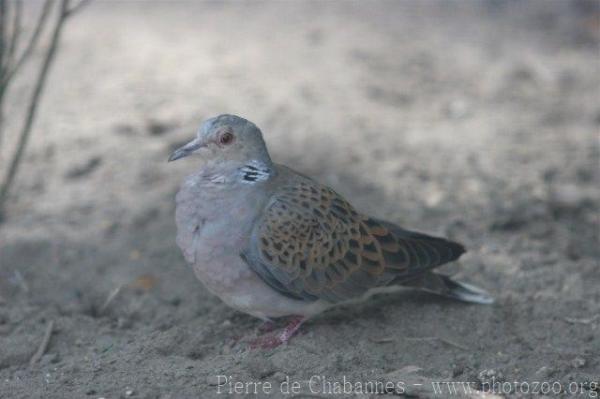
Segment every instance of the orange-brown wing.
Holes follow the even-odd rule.
[[[310,300],[325,299],[334,303],[362,296],[369,289],[386,285],[402,276],[408,278],[442,263],[447,256],[441,253],[435,244],[421,238],[410,239],[410,233],[396,226],[361,215],[346,201],[331,189],[309,180],[304,180],[281,188],[271,199],[263,214],[254,227],[249,247],[241,254],[249,266],[273,288],[290,297]]]

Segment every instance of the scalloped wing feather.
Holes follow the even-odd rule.
[[[270,286],[285,295],[297,299],[311,300],[324,299],[334,303],[360,297],[370,289],[412,279],[417,275],[458,257],[464,250],[461,246],[443,239],[410,232],[392,224],[362,215],[338,194],[327,187],[307,179],[287,184],[278,189],[271,199],[254,227],[249,248],[241,254],[251,268]]]

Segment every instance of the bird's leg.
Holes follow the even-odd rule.
[[[306,319],[305,317],[301,316],[293,316],[289,321],[287,325],[283,328],[281,332],[273,334],[265,335],[261,336],[250,342],[251,349],[255,349],[259,348],[264,349],[270,349],[275,348],[283,344],[288,342],[291,338],[297,331]]]
[[[280,339],[281,339],[282,343],[287,343],[291,337],[295,334],[302,324],[306,319],[305,317],[301,316],[293,316],[289,322],[283,330],[279,335]]]

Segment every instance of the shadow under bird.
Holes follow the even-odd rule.
[[[272,162],[259,128],[250,121],[234,115],[221,115],[207,120],[201,125],[195,139],[173,152],[168,161],[173,161],[191,155],[199,155],[204,161],[201,166],[185,179],[176,198],[177,243],[198,278],[209,290],[231,307],[266,321],[285,316],[292,316],[288,325],[278,332],[260,337],[253,344],[262,347],[274,347],[289,340],[304,320],[336,305],[362,300],[377,292],[399,286],[417,288],[462,301],[484,304],[492,303],[493,299],[483,290],[433,272],[434,268],[457,259],[466,251],[461,244],[444,239],[406,230],[392,223],[362,214],[332,189],[287,167]]]

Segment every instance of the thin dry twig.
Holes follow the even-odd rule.
[[[439,341],[448,345],[464,350],[468,350],[468,348],[464,346],[442,337],[405,337],[405,339],[410,340],[436,341]],[[370,341],[374,343],[381,344],[396,342],[396,339],[389,337],[382,338],[369,338]]]
[[[116,288],[110,293],[105,301],[98,311],[99,316],[100,315],[104,313],[104,312],[121,291],[123,287],[122,285]]]
[[[576,318],[564,318],[565,321],[572,324],[585,324],[585,325],[594,323],[595,321],[600,320],[600,314],[599,314],[589,318],[584,318],[580,319]]]
[[[91,2],[91,0],[80,0],[77,4],[67,9],[66,14],[68,16],[70,16],[75,13],[80,11],[80,10]]]
[[[405,339],[413,340],[434,341],[438,341],[465,351],[469,350],[470,349],[460,344],[454,342],[445,338],[439,337],[434,337],[436,336],[432,337],[408,337]]]
[[[393,338],[389,337],[384,337],[382,338],[369,338],[369,342],[370,341],[374,343],[381,344],[387,343],[391,343],[397,341]]]
[[[0,93],[6,90],[9,82],[13,76],[29,58],[33,50],[36,46],[40,38],[41,33],[46,25],[51,10],[52,2],[51,0],[46,0],[43,5],[39,17],[35,24],[35,29],[30,38],[25,48],[17,60],[13,65],[5,64],[4,76],[1,77],[0,84]]]
[[[29,287],[26,280],[25,279],[22,274],[19,270],[15,270],[13,276],[11,280],[16,284],[25,292],[29,292]]]
[[[3,76],[5,72],[4,63],[6,49],[5,51],[6,35],[7,37],[6,20],[7,6],[5,0],[0,0],[0,147],[2,143],[3,131],[2,127],[3,123],[3,109],[4,87],[2,84]]]
[[[27,110],[25,122],[20,133],[16,150],[10,162],[5,176],[0,186],[0,222],[3,217],[5,203],[10,189],[18,171],[25,149],[27,145],[40,100],[41,95],[45,86],[49,71],[56,54],[61,34],[66,20],[68,16],[67,12],[69,0],[62,0],[60,4],[59,17],[53,28],[50,41],[50,45],[45,56],[37,78],[35,87]],[[3,93],[5,79],[0,85],[0,100]]]
[[[6,24],[8,8],[7,8],[5,0],[0,0],[0,65],[4,65],[5,50],[4,46],[7,34]]]
[[[40,360],[45,353],[48,347],[53,330],[54,325],[54,321],[50,320],[47,325],[42,341],[36,352],[32,357],[29,363],[31,367]]]
[[[22,4],[21,0],[15,0],[14,3],[15,4],[14,9],[12,17],[12,21],[11,25],[10,34],[7,38],[8,46],[6,54],[4,58],[3,65],[7,66],[11,64],[13,60],[14,55],[19,42],[21,31]]]

